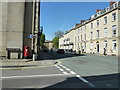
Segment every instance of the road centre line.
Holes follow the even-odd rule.
[[[21,76],[12,76],[0,77],[3,79],[16,78],[29,78],[32,77],[30,78],[37,77],[49,77],[60,76],[64,76],[65,74],[46,74],[48,75],[33,75]],[[70,75],[72,74],[67,74],[65,75]]]
[[[81,75],[76,75],[76,77],[77,77],[85,83],[86,83],[90,86],[94,88],[96,87],[91,83],[85,79],[80,76]]]

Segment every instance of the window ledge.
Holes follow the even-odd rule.
[[[112,20],[112,22],[115,22],[117,20]]]

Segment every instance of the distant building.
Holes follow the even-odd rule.
[[[52,41],[46,40],[45,41],[44,45],[48,50],[49,48],[49,50],[53,48],[53,44]]]
[[[118,49],[120,45],[119,46],[120,38],[120,19],[120,1],[116,2],[110,2],[110,6],[105,8],[104,10],[96,10],[96,12],[95,14],[91,16],[89,20],[81,20],[80,24],[76,24],[76,26],[71,29],[70,30],[70,31],[63,35],[64,36],[59,39],[59,48],[64,49],[72,49],[77,52],[79,51],[88,53],[103,54],[104,54],[105,51],[107,55],[118,55],[118,52],[120,52],[120,50]]]
[[[24,46],[29,46],[30,50],[29,52],[29,56],[33,55],[32,54],[32,50],[35,50],[33,51],[37,52],[37,39],[32,39],[28,36],[31,35],[31,34],[34,35],[37,33],[38,33],[39,27],[39,4],[40,6],[39,1],[39,0],[38,1],[38,2],[0,2],[0,12],[3,12],[0,15],[1,15],[0,20],[1,21],[0,24],[2,27],[2,29],[0,26],[0,56],[5,56],[7,55],[6,48],[20,48],[22,52],[23,55],[23,50]],[[11,58],[15,58],[16,56],[14,53]],[[22,54],[21,59],[23,56]]]

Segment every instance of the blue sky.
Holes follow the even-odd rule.
[[[41,8],[40,17],[40,26],[43,26],[44,29],[43,32],[46,36],[46,40],[52,40],[53,37],[55,37],[54,32],[58,31],[59,30],[65,32],[67,30],[71,30],[69,29],[75,26],[75,24],[80,23],[80,20],[85,20],[89,18],[90,18],[91,15],[95,14],[96,9],[103,9],[109,6],[109,3],[107,2],[41,2],[41,5],[40,10]]]

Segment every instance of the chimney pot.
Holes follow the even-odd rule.
[[[96,13],[103,10],[100,9],[97,9],[96,12]]]

